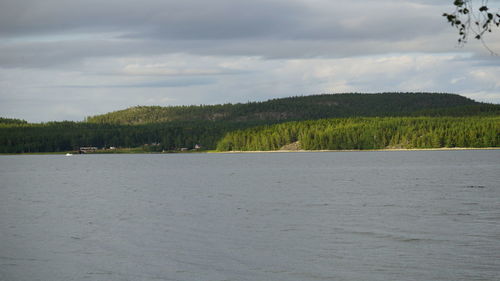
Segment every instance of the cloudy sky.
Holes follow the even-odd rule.
[[[500,103],[500,57],[490,55],[480,42],[472,41],[463,47],[456,46],[457,32],[447,24],[441,14],[453,10],[450,0],[176,0],[0,0],[0,116],[24,119],[33,122],[56,120],[81,120],[85,117],[138,105],[178,105],[257,101],[280,97],[326,93],[357,92],[408,91],[454,92],[480,101]],[[500,54],[500,28],[485,39],[489,47]],[[500,7],[500,1],[489,1],[490,6]]]

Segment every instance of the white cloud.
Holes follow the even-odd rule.
[[[108,58],[87,60],[78,71],[35,69],[0,69],[0,86],[2,90],[0,97],[0,110],[4,116],[25,118],[31,121],[43,121],[67,119],[81,120],[86,116],[143,104],[155,105],[207,104],[248,101],[307,94],[351,92],[412,91],[455,92],[483,101],[498,102],[500,67],[493,64],[481,65],[482,57],[477,61],[468,55],[456,54],[434,54],[416,53],[325,59],[313,58],[268,60],[255,57],[200,56],[185,54],[163,56]],[[123,71],[128,67],[134,75]]]

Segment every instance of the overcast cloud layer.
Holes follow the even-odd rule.
[[[0,4],[0,116],[20,118],[33,122],[56,120],[81,120],[85,117],[137,105],[207,104],[254,101],[287,96],[347,92],[416,91],[453,92],[481,101],[500,103],[500,58],[489,54],[480,42],[471,41],[462,49],[456,46],[457,35],[440,14],[453,11],[451,1],[361,0],[254,0],[250,1],[228,0],[195,1],[145,0],[72,1],[54,0],[2,0]],[[500,53],[500,29],[485,38],[489,47]],[[500,7],[499,1],[490,1],[490,6]]]

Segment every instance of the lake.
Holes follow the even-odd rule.
[[[177,280],[181,281],[268,280],[500,280],[500,150],[469,150],[465,151],[418,151],[213,154],[81,155],[67,157],[59,155],[0,156],[0,281],[127,280]]]

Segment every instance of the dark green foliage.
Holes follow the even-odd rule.
[[[485,105],[461,96],[452,94],[420,93],[382,93],[378,94],[329,94],[275,99],[263,102],[252,102],[244,104],[207,105],[193,106],[174,106],[170,107],[150,106],[139,106],[98,116],[88,117],[86,121],[90,123],[125,124],[139,124],[178,121],[233,121],[237,122],[258,121],[270,121],[274,122],[281,121],[304,120],[326,118],[360,116],[404,116],[416,111],[464,106],[480,106]],[[467,111],[461,113],[467,114]]]
[[[217,149],[221,151],[237,150],[235,151],[277,150],[281,147],[292,142],[299,141],[302,149],[309,150],[379,149],[390,148],[430,148],[453,147],[496,147],[500,145],[500,117],[388,117],[327,119],[319,120],[284,123],[271,126],[265,126],[232,132],[227,134],[217,145]]]
[[[436,117],[445,116],[454,116],[458,117],[463,116],[496,116],[500,115],[500,105],[490,104],[480,104],[478,105],[471,105],[461,106],[442,108],[438,108],[426,109],[415,111],[407,115],[414,116],[432,116]]]
[[[52,152],[76,150],[83,146],[104,147],[136,147],[143,146],[149,151],[176,150],[183,148],[193,148],[197,143],[204,148],[214,148],[218,140],[228,131],[260,125],[263,123],[248,123],[242,124],[231,122],[203,122],[183,122],[161,123],[137,125],[98,124],[75,122],[53,122],[42,124],[28,124],[13,126],[14,125],[0,127],[0,153],[47,152]]]
[[[26,124],[27,122],[27,121],[19,119],[6,118],[0,117],[0,124]]]
[[[226,136],[222,143],[228,144],[222,150],[234,149],[246,146],[245,150],[265,150],[278,149],[283,145],[302,139],[305,145],[310,141],[309,149],[319,149],[315,142],[293,130],[303,130],[302,125],[294,129],[289,129],[291,125],[283,125],[286,130],[280,130],[281,126],[267,127],[269,132],[256,139],[247,132],[255,130],[255,134],[261,134],[262,127],[245,131],[241,130],[263,125],[270,126],[277,123],[300,120],[310,120],[334,117],[384,116],[499,116],[500,106],[480,103],[457,95],[448,94],[410,93],[385,93],[383,94],[343,94],[296,97],[244,104],[230,104],[210,106],[156,107],[137,107],[104,115],[88,118],[87,122],[52,122],[41,124],[28,124],[22,121],[0,123],[0,153],[43,152],[51,152],[75,150],[82,146],[103,147],[142,147],[148,151],[177,150],[181,148],[193,148],[197,143],[205,149],[214,149],[219,141],[229,132],[235,132]],[[324,138],[335,149],[342,149],[355,146],[362,148],[376,146],[369,143],[365,144],[364,135],[353,137],[342,136],[336,126],[334,135],[312,135],[310,139]],[[374,125],[369,131],[367,127],[362,127],[366,136],[379,128]],[[229,136],[235,137],[235,145],[226,141]],[[337,139],[345,140],[341,145]],[[313,124],[307,122],[298,124]],[[363,142],[357,141],[361,138]]]

